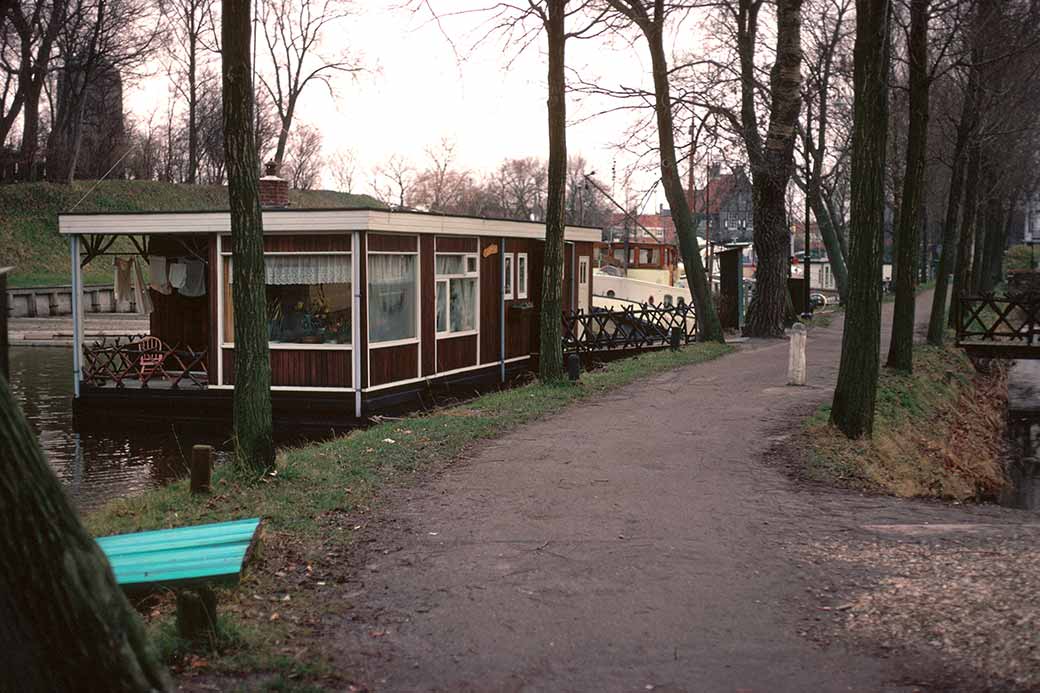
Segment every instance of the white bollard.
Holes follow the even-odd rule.
[[[791,331],[789,357],[788,380],[788,385],[802,386],[806,385],[807,376],[806,359],[806,353],[807,335],[805,326],[799,322],[794,324]]]

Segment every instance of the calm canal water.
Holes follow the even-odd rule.
[[[1015,363],[1009,372],[1008,393],[1008,428],[1009,458],[1007,462],[1008,477],[1011,483],[1000,499],[1001,504],[1021,509],[1040,510],[1040,361],[1023,360]]]
[[[133,495],[187,474],[191,445],[205,443],[221,447],[221,436],[171,426],[165,429],[153,426],[143,429],[113,419],[105,431],[78,431],[74,428],[71,405],[72,393],[72,350],[68,348],[14,348],[10,352],[12,390],[37,435],[51,466],[81,510],[91,510],[111,499]]]

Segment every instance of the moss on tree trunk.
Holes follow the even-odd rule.
[[[888,114],[888,80],[890,56],[890,0],[856,0],[856,35],[854,53],[854,113],[851,167],[850,245],[849,264],[850,282],[840,365],[830,420],[847,436],[853,438],[871,434],[873,426],[880,356],[881,278],[883,245],[884,185]]]
[[[0,649],[0,691],[134,691],[169,690],[169,678],[146,638],[144,628],[117,583],[102,550],[87,533],[48,464],[25,417],[16,404],[5,379],[0,376],[0,458],[4,463],[0,483]]]
[[[259,163],[254,134],[252,80],[250,57],[250,2],[246,0],[223,0],[222,5],[222,56],[224,143],[228,182],[232,240],[235,359],[235,385],[233,399],[234,431],[237,463],[255,473],[263,473],[274,466],[274,452],[270,390],[271,377],[269,356],[262,220],[259,193]]]

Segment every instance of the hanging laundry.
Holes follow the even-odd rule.
[[[135,258],[133,262],[135,283],[134,284],[134,291],[137,310],[142,313],[148,314],[152,312],[153,306],[147,285],[145,284],[141,267],[141,261]]]
[[[114,298],[115,302],[129,301],[131,296],[131,274],[132,260],[118,257],[114,258]]]
[[[167,275],[167,262],[165,256],[149,256],[150,278],[149,287],[158,292],[165,295],[169,295],[172,290]]]
[[[179,291],[181,295],[188,297],[196,297],[206,295],[206,264],[198,260],[187,260],[183,263],[186,268],[186,275],[183,287]]]
[[[186,275],[186,264],[183,262],[173,262],[168,265],[168,276],[170,284],[173,289],[182,289],[185,283]]]

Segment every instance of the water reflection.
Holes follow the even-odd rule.
[[[1000,501],[1002,505],[1023,509],[1040,510],[1040,416],[1033,415],[1024,418],[1012,410],[1008,426],[1008,436],[1011,447],[1007,470],[1010,483],[1001,496]]]
[[[12,348],[10,354],[12,390],[37,435],[51,466],[81,510],[90,510],[113,498],[133,495],[186,474],[191,445],[204,443],[222,447],[224,436],[177,426],[139,428],[114,418],[104,430],[78,431],[74,429],[71,406],[72,384],[72,350],[67,348],[23,348]]]

